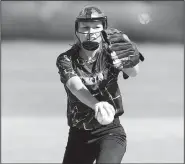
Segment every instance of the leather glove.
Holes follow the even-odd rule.
[[[108,45],[107,51],[111,54],[111,59],[112,57],[114,67],[115,67],[119,69],[127,68],[131,68],[138,64],[139,62],[139,60],[144,61],[144,57],[142,55],[138,50],[135,43],[131,42],[127,36],[122,32],[118,30],[113,28],[110,28],[101,32],[105,41]]]

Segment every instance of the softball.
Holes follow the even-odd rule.
[[[114,119],[114,115],[109,116],[106,114],[102,116],[100,112],[101,111],[98,111],[97,116],[97,118],[96,118],[98,122],[102,125],[106,125],[111,123],[111,121],[112,123]]]

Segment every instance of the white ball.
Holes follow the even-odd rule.
[[[114,119],[114,115],[113,114],[110,116],[107,115],[109,114],[105,114],[102,116],[100,112],[101,111],[98,111],[97,116],[97,121],[102,125],[106,125],[111,123],[111,121],[112,123]]]

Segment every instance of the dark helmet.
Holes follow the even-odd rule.
[[[83,8],[80,12],[76,19],[75,24],[75,31],[78,31],[78,22],[91,22],[102,21],[103,28],[106,29],[107,29],[107,17],[103,15],[105,14],[98,8],[94,6],[87,6]]]

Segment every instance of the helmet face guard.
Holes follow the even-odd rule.
[[[98,22],[98,21],[102,22],[103,28],[104,30],[107,29],[107,18],[105,15],[104,17],[90,18],[77,18],[75,22],[75,32],[77,32],[81,33],[79,30],[79,22]]]
[[[102,22],[103,29],[100,30],[93,33],[100,33],[103,32],[101,31],[107,29],[107,17],[105,16],[104,15],[99,8],[92,6],[88,6],[90,7],[86,7],[82,10],[80,12],[77,18],[76,17],[75,26],[75,33],[88,34],[90,39],[90,35],[93,34],[89,32],[86,33],[86,32],[82,30],[81,32],[79,29],[79,23],[82,22]],[[92,41],[88,40],[86,41],[80,42],[83,48],[85,48],[87,50],[92,51],[96,50],[99,46],[99,43],[95,41],[91,40]],[[78,39],[79,39],[77,35],[76,35]],[[101,34],[100,35],[101,37]]]

